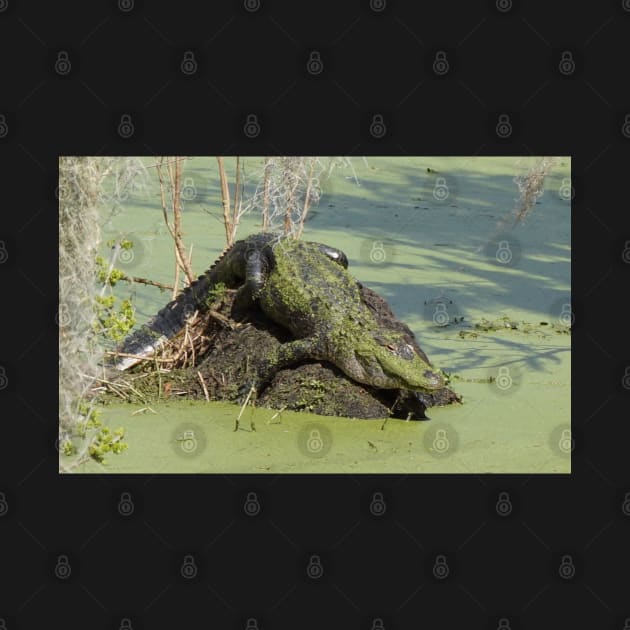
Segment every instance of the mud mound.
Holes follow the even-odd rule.
[[[163,364],[160,372],[148,364],[133,373],[133,386],[148,398],[161,397],[237,401],[240,387],[249,380],[257,365],[280,344],[292,339],[291,334],[269,319],[255,306],[244,311],[237,311],[234,304],[235,291],[228,290],[214,300],[210,312],[198,317],[194,324],[172,341],[170,351],[174,361]],[[258,396],[256,405],[279,409],[300,410],[325,415],[361,418],[384,418],[391,416],[399,418],[424,419],[426,407],[460,402],[460,397],[447,387],[432,394],[421,394],[400,390],[379,390],[356,383],[329,362],[303,362],[280,371]],[[386,301],[371,290],[359,284],[363,300],[383,326],[402,332],[410,344],[428,361],[410,329],[395,317]],[[184,343],[184,336],[190,346],[190,351],[173,350]]]

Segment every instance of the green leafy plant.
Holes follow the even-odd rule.
[[[95,306],[97,318],[94,324],[94,328],[95,332],[112,341],[117,342],[123,339],[133,327],[136,321],[131,301],[130,299],[118,300],[112,295],[108,296],[97,296],[95,299]]]
[[[102,256],[96,256],[96,278],[103,288],[100,295],[95,296],[95,308],[96,318],[93,325],[94,332],[103,339],[115,342],[121,341],[135,325],[136,321],[131,301],[128,299],[120,300],[113,295],[104,295],[105,289],[115,286],[119,280],[128,278],[124,272],[108,264]],[[133,243],[127,239],[117,242],[121,249],[129,250],[133,247]],[[107,243],[110,247],[115,245],[117,241],[111,241]]]
[[[128,193],[145,189],[146,167],[140,158],[108,157],[60,156],[59,161],[58,199],[59,203],[59,310],[57,321],[59,329],[59,450],[61,455],[78,455],[73,461],[60,461],[60,469],[68,473],[90,457],[88,449],[94,437],[94,453],[96,457],[105,452],[120,452],[121,434],[114,434],[110,440],[105,432],[99,437],[100,428],[89,428],[90,437],[85,419],[96,419],[92,412],[95,380],[102,374],[103,341],[106,337],[104,331],[111,331],[110,344],[133,325],[131,306],[128,302],[97,301],[96,296],[103,298],[124,275],[121,271],[109,268],[97,255],[101,242],[101,226],[109,217],[103,216],[102,210],[111,206],[113,215],[122,209],[120,202]],[[125,249],[132,247],[132,242],[122,242],[117,247]],[[95,326],[98,311],[102,321]],[[82,431],[87,437],[81,438]]]
[[[120,427],[113,430],[103,425],[100,419],[100,411],[92,407],[85,401],[80,401],[78,411],[79,420],[75,426],[75,436],[83,441],[88,440],[87,455],[99,463],[104,463],[107,453],[119,454],[128,448],[128,444],[124,441],[125,432],[124,428]],[[78,454],[77,446],[67,437],[60,445],[60,451],[66,458]]]

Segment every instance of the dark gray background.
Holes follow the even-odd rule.
[[[0,445],[0,618],[6,628],[240,628],[316,628],[623,628],[630,615],[627,572],[630,559],[630,509],[622,509],[630,485],[627,423],[629,394],[621,379],[630,362],[625,301],[630,267],[621,257],[630,235],[628,204],[629,113],[630,2],[525,2],[435,2],[421,6],[390,0],[351,3],[256,1],[223,3],[120,1],[40,3],[0,0],[0,162],[3,175],[0,235],[9,258],[0,265],[2,323],[0,357],[8,385],[0,391],[2,435]],[[67,154],[168,154],[184,155],[275,154],[326,155],[571,155],[576,196],[573,201],[573,436],[575,440],[572,476],[330,477],[58,477],[55,440],[57,436],[57,156]],[[514,508],[507,518],[494,509],[500,492],[508,491]],[[375,517],[368,508],[374,491],[383,492],[387,511]],[[252,517],[242,510],[248,492],[256,492],[262,509]],[[135,510],[123,517],[117,508],[122,491],[132,494]],[[193,555],[198,573],[188,580],[179,571],[186,555]],[[323,575],[313,580],[305,571],[313,554],[320,556]],[[72,572],[66,580],[54,575],[63,554]],[[434,576],[437,555],[450,569],[443,580]],[[508,115],[510,134],[497,134],[498,117]],[[260,126],[256,137],[244,132],[252,114]],[[562,578],[563,556],[570,556],[574,571]],[[181,66],[188,50],[196,63]],[[122,115],[133,124],[119,132]],[[29,386],[36,374],[38,392]]]

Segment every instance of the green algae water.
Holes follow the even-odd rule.
[[[409,325],[432,362],[452,375],[452,388],[463,396],[464,404],[428,409],[429,421],[415,422],[334,418],[260,408],[244,410],[238,430],[234,430],[239,407],[225,403],[173,400],[145,405],[118,404],[102,406],[103,423],[113,428],[124,426],[129,449],[121,455],[108,457],[104,466],[91,461],[77,471],[88,473],[232,473],[341,472],[364,473],[571,473],[570,398],[570,268],[570,159],[561,159],[545,182],[545,191],[523,223],[505,235],[500,221],[514,209],[519,194],[513,178],[535,162],[535,158],[354,158],[354,173],[339,168],[323,185],[323,196],[307,222],[303,238],[343,249],[349,258],[349,272],[388,300],[397,317]],[[136,243],[133,258],[117,265],[129,274],[171,284],[173,277],[172,243],[163,222],[157,186],[144,197],[128,199],[122,213],[104,217],[103,240],[125,235]],[[183,219],[185,242],[194,243],[193,268],[201,274],[224,247],[223,227],[207,213],[221,208],[214,158],[194,158],[187,162],[185,173],[189,188]],[[153,287],[117,285],[116,295],[134,298],[139,324],[148,319],[171,298]],[[248,215],[240,226],[239,238],[260,230],[259,216]],[[262,160],[248,157],[245,161],[250,174]]]
[[[429,421],[369,420],[324,417],[306,413],[284,411],[280,414],[270,409],[247,409],[242,416],[237,431],[234,424],[240,409],[235,405],[215,402],[181,401],[151,405],[152,410],[133,415],[142,406],[116,405],[104,408],[103,421],[110,426],[124,425],[129,449],[121,455],[108,457],[104,465],[91,461],[76,472],[93,473],[317,473],[512,473],[569,472],[570,455],[550,440],[548,419],[528,413],[529,406],[525,404],[507,417],[495,406],[475,399],[470,404],[455,408],[431,408]],[[529,421],[519,427],[511,422],[522,413]],[[467,399],[472,387],[460,388]]]

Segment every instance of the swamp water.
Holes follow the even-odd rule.
[[[259,408],[244,410],[238,431],[233,431],[239,407],[226,403],[174,400],[147,405],[117,404],[102,406],[102,422],[112,428],[124,426],[129,449],[119,456],[109,456],[104,466],[92,461],[77,470],[86,473],[292,473],[570,473],[570,443],[571,336],[569,331],[571,250],[570,239],[570,158],[561,159],[545,182],[545,192],[523,223],[506,236],[496,232],[498,223],[515,208],[518,191],[512,177],[534,163],[534,158],[473,158],[421,157],[417,158],[351,158],[357,179],[349,168],[337,169],[323,185],[323,196],[307,222],[303,239],[325,242],[347,252],[351,274],[388,300],[397,317],[409,325],[432,362],[452,375],[452,388],[463,396],[464,404],[428,409],[431,421],[357,420]],[[172,284],[173,270],[172,243],[163,222],[157,185],[151,178],[147,194],[129,197],[121,213],[104,220],[103,242],[123,234],[135,242],[132,259],[116,264],[128,274]],[[183,217],[185,241],[194,244],[193,269],[201,274],[224,247],[223,226],[205,212],[220,214],[220,198],[214,158],[194,158],[186,163],[187,193]],[[139,324],[150,317],[169,300],[169,295],[149,286],[118,284],[115,293],[123,298],[133,294]],[[259,217],[250,214],[241,224],[239,238],[259,230]],[[263,160],[246,158],[249,176]]]

